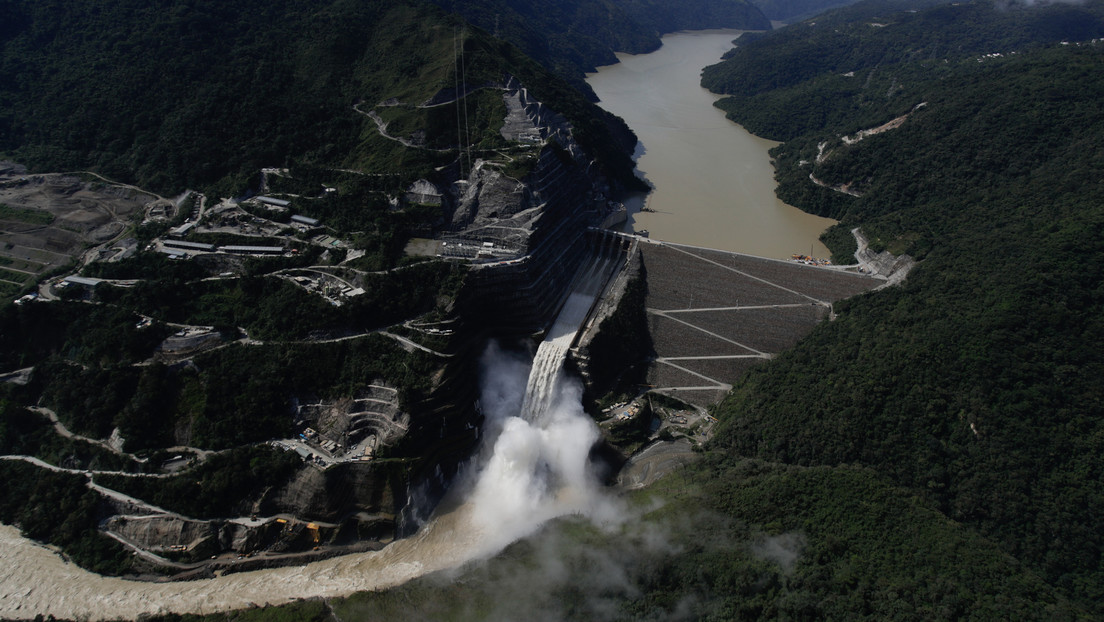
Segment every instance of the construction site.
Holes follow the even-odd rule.
[[[133,243],[127,244],[122,235],[130,225],[133,217],[144,210],[173,211],[175,202],[134,187],[110,183],[89,173],[28,174],[22,166],[8,162],[0,162],[0,294],[13,294],[36,283],[44,275],[69,264],[105,259],[123,258],[137,251]],[[92,256],[83,256],[89,247],[95,247]]]

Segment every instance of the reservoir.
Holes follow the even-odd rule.
[[[753,136],[712,105],[719,97],[700,87],[700,74],[703,67],[717,63],[741,31],[716,30],[678,33],[664,36],[661,49],[646,55],[618,55],[619,64],[603,67],[587,77],[603,108],[623,118],[639,137],[636,156],[637,170],[655,189],[646,197],[627,202],[630,214],[629,227],[638,232],[645,230],[655,239],[787,260],[794,252],[828,258],[829,252],[818,240],[820,233],[836,221],[808,214],[784,203],[775,196],[774,170],[767,151],[777,143]]]
[[[264,603],[284,603],[293,599],[337,596],[359,591],[383,589],[432,572],[452,568],[491,555],[552,517],[593,512],[592,519],[615,525],[622,519],[620,505],[608,500],[596,482],[582,477],[596,430],[577,399],[583,388],[571,386],[563,391],[576,397],[551,419],[558,427],[541,429],[503,425],[517,434],[499,436],[492,456],[502,456],[500,473],[488,468],[490,484],[451,510],[441,512],[425,528],[378,551],[331,558],[309,564],[227,574],[211,579],[169,583],[141,582],[95,575],[68,562],[50,550],[20,536],[17,528],[0,526],[0,618],[29,618],[40,612],[66,618],[135,618],[143,614],[173,612],[209,613]],[[604,68],[588,80],[609,109],[626,119],[642,140],[637,167],[657,189],[646,198],[651,212],[635,214],[633,225],[659,239],[775,258],[787,258],[793,253],[827,254],[816,238],[832,221],[807,215],[776,200],[768,149],[772,143],[752,137],[711,105],[716,98],[697,85],[701,68],[721,58],[735,32],[682,33],[664,38],[664,46],[654,54],[623,57],[620,65]],[[526,481],[514,470],[529,476],[549,470],[548,455],[576,457],[556,480],[587,483],[552,495],[528,497],[507,485]],[[523,396],[527,378],[523,374],[515,390],[501,390],[501,395]],[[520,487],[543,495],[543,486]],[[554,453],[533,453],[547,445]],[[484,406],[494,401],[481,397]]]

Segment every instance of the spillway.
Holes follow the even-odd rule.
[[[0,618],[28,616],[29,611],[67,618],[136,618],[145,614],[184,613],[210,613],[265,604],[283,604],[297,599],[346,595],[358,591],[384,589],[431,572],[458,567],[467,562],[494,554],[514,541],[533,533],[545,521],[564,515],[581,515],[598,524],[617,524],[623,513],[615,499],[607,497],[589,469],[588,457],[599,432],[582,408],[580,382],[560,382],[562,365],[576,335],[609,279],[625,259],[614,238],[592,239],[586,255],[557,266],[567,272],[571,263],[582,264],[528,372],[523,361],[517,361],[516,380],[499,365],[495,368],[518,393],[525,382],[526,397],[500,400],[504,406],[486,415],[500,431],[486,441],[494,445],[481,469],[471,475],[470,487],[409,538],[400,539],[380,551],[348,555],[308,564],[229,574],[212,579],[169,583],[141,582],[95,575],[67,562],[45,548],[20,537],[16,529],[0,525],[0,562],[11,570],[0,574]],[[493,394],[484,387],[482,402],[488,406]],[[568,395],[552,408],[557,395]]]
[[[575,337],[608,279],[612,270],[620,261],[620,254],[601,256],[584,268],[583,273],[571,292],[543,341],[538,348],[527,383],[525,398],[521,411],[522,418],[530,422],[539,423],[551,405],[560,370]]]

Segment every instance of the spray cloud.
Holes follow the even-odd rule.
[[[598,436],[597,428],[581,407],[582,386],[577,380],[570,379],[559,369],[537,373],[555,373],[553,394],[544,414],[524,418],[522,409],[529,377],[529,366],[519,355],[504,351],[495,344],[490,344],[482,357],[481,401],[486,419],[484,426],[484,449],[467,498],[472,527],[482,533],[483,555],[493,554],[519,538],[532,534],[548,519],[571,514],[584,515],[599,524],[617,524],[621,512],[617,503],[604,493],[588,462],[589,453]]]

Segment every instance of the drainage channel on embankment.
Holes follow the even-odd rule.
[[[746,365],[763,360],[793,343],[830,312],[830,302],[875,287],[880,281],[872,278],[762,258],[635,239],[647,270],[649,324],[657,355],[648,376],[655,389],[698,404],[717,399]],[[471,523],[471,508],[463,505],[438,517],[423,530],[376,553],[361,553],[302,566],[228,575],[216,579],[179,583],[141,583],[98,576],[70,565],[50,551],[18,536],[14,528],[0,526],[0,560],[9,562],[0,574],[0,617],[30,617],[39,613],[65,617],[136,617],[143,614],[173,612],[212,612],[257,604],[286,602],[295,598],[336,596],[362,590],[381,589],[491,552],[484,541],[489,535]]]
[[[718,403],[747,369],[793,346],[823,320],[832,316],[832,306],[835,301],[885,285],[886,279],[860,272],[857,267],[819,266],[666,242],[618,232],[591,230],[599,244],[619,244],[627,256],[625,273],[619,274],[589,314],[572,357],[588,382],[597,375],[594,365],[609,366],[612,359],[597,346],[602,321],[618,310],[629,280],[644,277],[643,303],[649,342],[637,348],[634,355],[647,360],[617,360],[616,365],[647,364],[642,389],[672,396],[701,408]],[[615,341],[639,339],[622,326],[617,329]],[[640,349],[654,349],[650,357]],[[611,387],[592,387],[604,392]]]
[[[830,316],[833,302],[874,288],[885,281],[853,272],[722,251],[641,239],[640,248],[647,277],[646,304],[649,330],[656,353],[645,378],[649,389],[701,407],[717,403],[747,369],[793,346],[822,320]]]

